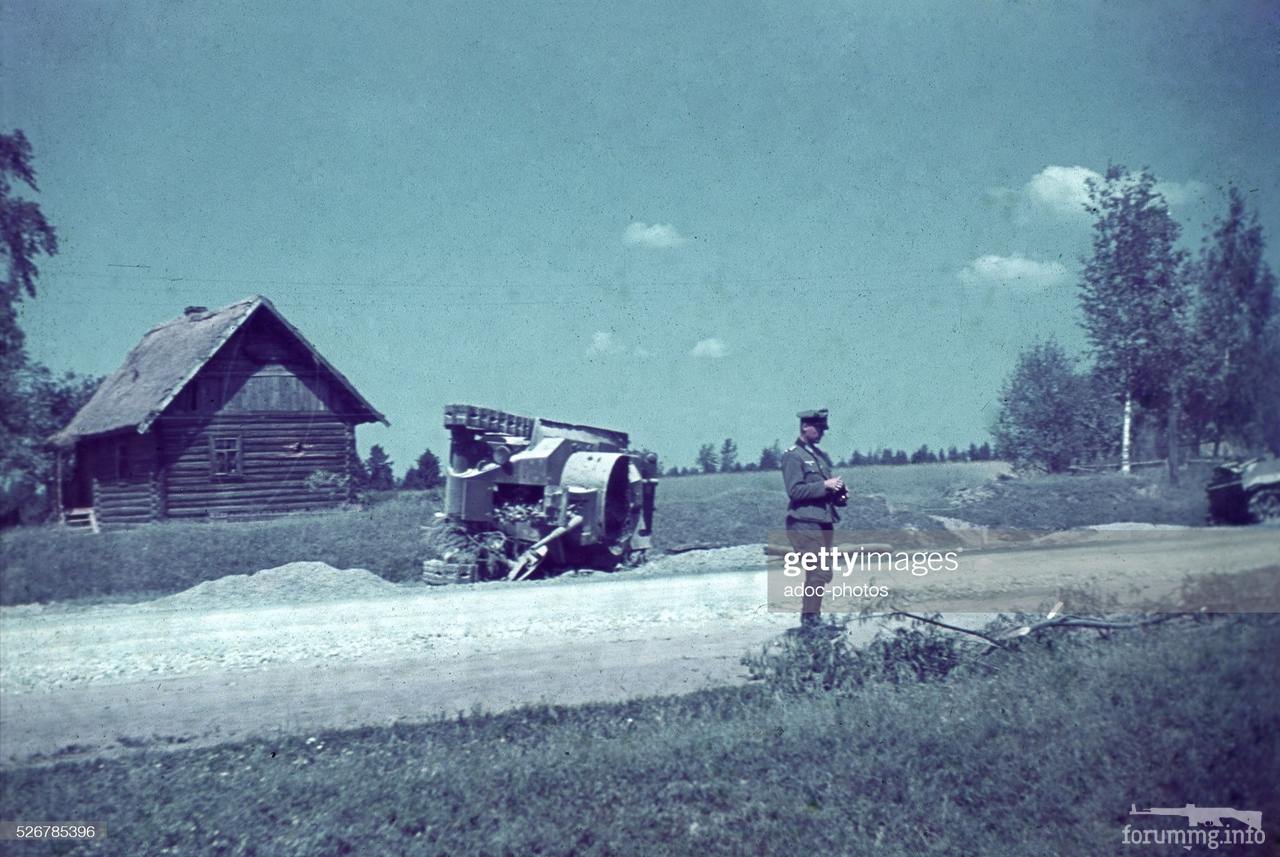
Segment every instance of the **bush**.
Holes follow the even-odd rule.
[[[854,646],[844,632],[853,620],[842,618],[830,623],[831,633],[800,633],[784,636],[778,644],[743,658],[752,678],[764,681],[767,687],[782,694],[850,693],[870,682],[887,682],[893,684],[939,680],[961,667],[973,664],[963,656],[961,638],[934,625],[916,622],[907,627],[882,630],[870,643]]]
[[[1089,374],[1077,373],[1073,361],[1053,339],[1031,346],[1020,355],[1013,373],[1006,381],[1000,396],[1000,409],[992,432],[998,456],[1022,468],[1040,469],[1052,473],[1064,472],[1071,464],[1107,451],[1119,436],[1118,409],[1111,406],[1111,400]]]

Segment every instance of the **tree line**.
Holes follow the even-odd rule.
[[[972,443],[965,450],[955,446],[931,448],[927,445],[923,445],[911,453],[898,449],[885,448],[880,450],[873,449],[866,451],[854,450],[848,458],[833,462],[836,467],[982,461],[995,460],[995,454],[990,444],[985,442],[980,445]],[[664,471],[667,477],[699,474],[777,470],[780,466],[783,453],[779,440],[762,449],[757,461],[739,462],[737,443],[729,437],[718,447],[714,444],[702,444],[693,466],[687,467],[673,466]]]
[[[1165,461],[1174,482],[1185,453],[1218,455],[1226,448],[1239,455],[1267,450],[1280,455],[1280,303],[1276,295],[1276,278],[1264,259],[1265,241],[1256,209],[1251,209],[1239,187],[1229,187],[1226,211],[1215,217],[1196,254],[1180,247],[1181,230],[1149,169],[1134,172],[1113,165],[1102,179],[1088,181],[1089,211],[1094,217],[1091,254],[1085,260],[1078,292],[1081,324],[1090,347],[1085,355],[1071,355],[1054,339],[1034,343],[1022,352],[1000,393],[1000,408],[992,429],[998,455],[1022,467],[1059,473],[1085,461],[1117,462],[1123,473],[1131,469],[1136,436],[1148,437],[1155,458]]]

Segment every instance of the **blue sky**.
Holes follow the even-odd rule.
[[[1001,382],[1024,344],[1048,334],[1080,349],[1075,287],[1090,224],[1078,201],[1084,178],[1112,163],[1152,167],[1194,246],[1233,180],[1246,190],[1273,242],[1280,240],[1280,4],[1270,3],[548,3],[0,3],[0,128],[23,128],[34,145],[45,213],[58,228],[63,252],[44,263],[39,296],[22,314],[32,354],[55,368],[106,374],[147,329],[191,304],[216,305],[265,293],[393,422],[361,429],[360,444],[384,443],[401,470],[426,446],[442,449],[441,406],[455,400],[623,428],[670,463],[691,463],[700,443],[734,437],[748,459],[776,438],[788,442],[799,408],[832,409],[831,451],[984,441]]]

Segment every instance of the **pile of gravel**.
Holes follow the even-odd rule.
[[[364,569],[336,569],[324,562],[295,562],[247,575],[231,575],[204,582],[181,592],[149,602],[149,606],[170,609],[209,609],[249,607],[270,604],[294,604],[302,602],[356,600],[386,596],[398,591],[398,586]]]

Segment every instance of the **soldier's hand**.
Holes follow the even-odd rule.
[[[824,481],[824,486],[829,490],[834,491],[838,491],[843,487],[844,483],[840,477],[833,477]]]

